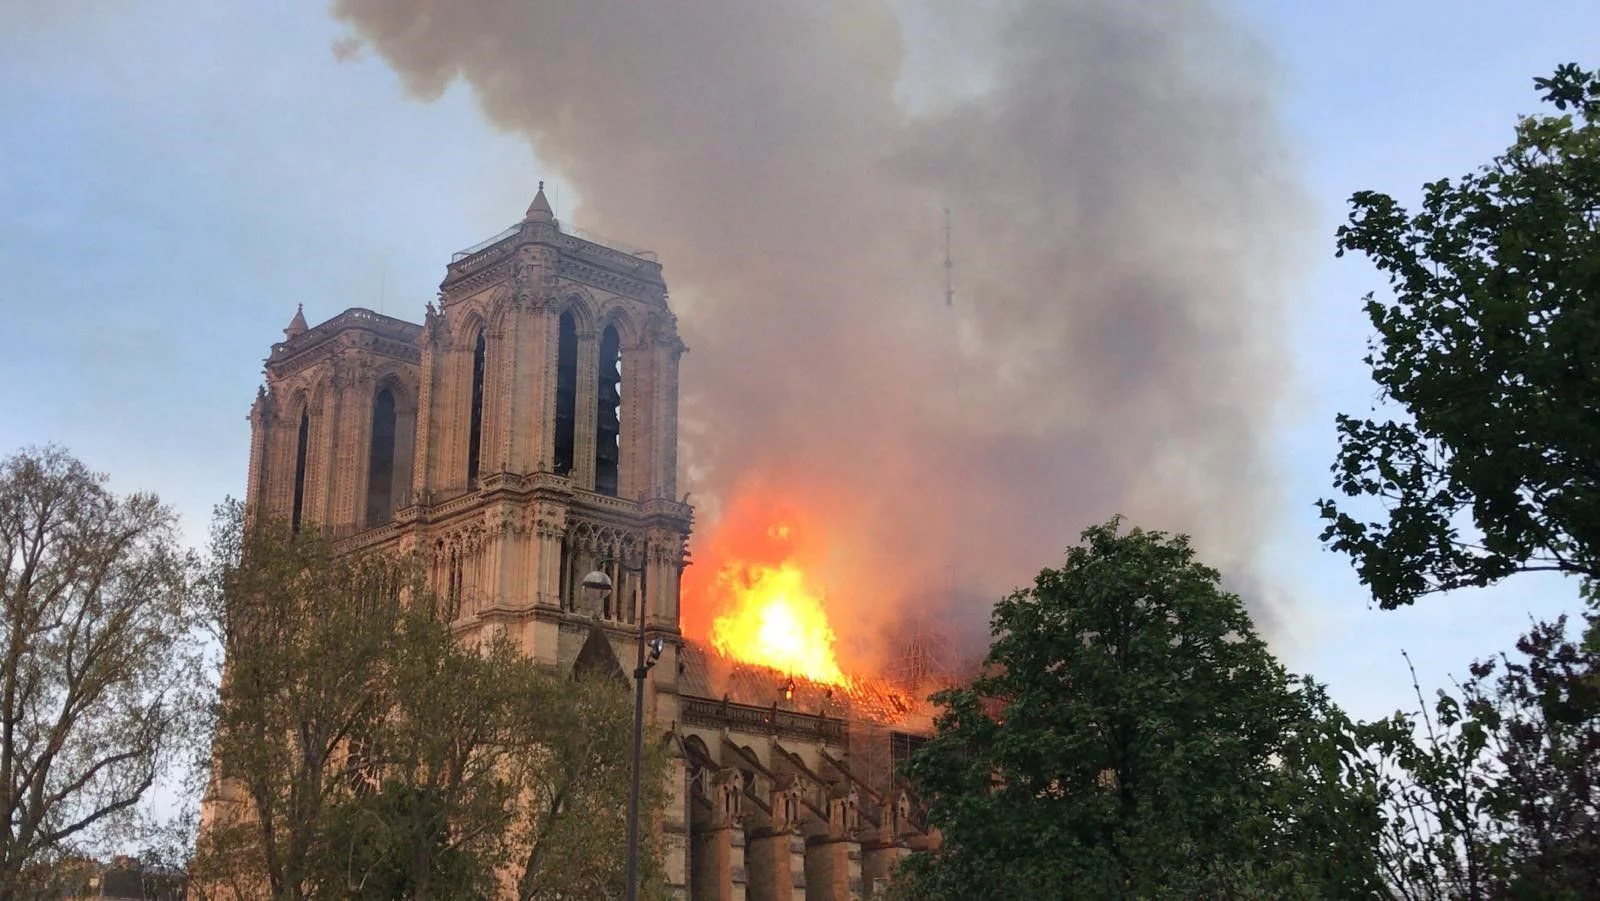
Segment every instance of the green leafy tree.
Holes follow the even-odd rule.
[[[626,884],[627,801],[632,775],[632,694],[621,680],[592,676],[579,679],[553,680],[539,675],[533,685],[519,693],[523,720],[539,724],[537,738],[522,766],[520,801],[513,832],[518,853],[517,897],[525,901],[624,897]],[[641,831],[640,886],[642,899],[666,898],[656,830],[649,823],[666,804],[666,748],[647,738],[641,787],[641,816],[647,818]]]
[[[216,538],[215,611],[228,656],[213,754],[215,809],[194,868],[201,890],[222,897],[422,899],[517,896],[530,899],[620,896],[623,892],[626,802],[631,773],[631,695],[619,680],[584,681],[544,671],[503,636],[466,644],[457,641],[413,567],[404,560],[341,553],[314,529],[296,534],[280,524],[261,522],[248,529],[235,504],[221,516]],[[647,816],[664,799],[663,757],[655,748],[644,785]],[[661,883],[655,850],[647,845],[642,861],[647,886]]]
[[[58,864],[71,868],[75,850],[96,834],[125,838],[142,798],[183,747],[203,701],[198,690],[198,609],[190,589],[190,561],[177,542],[174,515],[151,494],[113,495],[98,476],[58,447],[22,452],[0,462],[0,900],[45,893]]]
[[[367,787],[337,805],[327,832],[338,869],[324,884],[341,885],[348,896],[374,899],[515,896],[528,900],[621,897],[625,891],[626,801],[632,774],[632,698],[624,683],[612,679],[567,678],[544,671],[503,637],[481,647],[457,646],[441,623],[411,622],[389,680],[393,700],[370,755]],[[648,817],[664,803],[665,758],[660,747],[648,747],[642,807]],[[649,843],[642,850],[641,885],[644,898],[662,897],[658,850]]]
[[[360,750],[361,778],[330,814],[325,859],[337,867],[318,881],[327,886],[340,886],[347,897],[375,899],[495,896],[498,868],[504,864],[518,786],[517,771],[541,722],[522,719],[519,703],[534,665],[503,640],[483,649],[458,646],[448,626],[426,611],[413,608],[401,616],[391,654],[381,675],[385,698],[381,712]]]
[[[1350,725],[1315,684],[1289,676],[1257,636],[1239,598],[1220,589],[1218,573],[1197,562],[1186,538],[1136,530],[1123,534],[1115,521],[1087,530],[1062,567],[1041,572],[1032,588],[1005,598],[995,608],[986,673],[970,686],[935,696],[944,709],[932,738],[912,757],[906,772],[944,838],[942,850],[909,862],[901,892],[916,898],[1361,897],[1379,886],[1374,852],[1378,825],[1369,771],[1362,767]]]
[[[223,645],[226,661],[212,752],[214,777],[210,800],[216,814],[204,832],[196,866],[199,883],[254,897],[262,883],[272,899],[316,898],[323,877],[334,868],[329,851],[340,843],[328,833],[332,810],[370,777],[379,722],[393,698],[385,679],[398,649],[404,589],[421,590],[413,570],[385,557],[340,555],[315,529],[294,533],[283,523],[264,521],[247,528],[241,506],[234,502],[219,511],[213,535],[212,570],[208,580],[214,625]]]
[[[1341,451],[1333,468],[1335,489],[1366,506],[1377,500],[1385,515],[1367,522],[1356,506],[1323,499],[1324,542],[1350,556],[1380,607],[1396,608],[1431,593],[1492,584],[1522,571],[1555,571],[1579,577],[1592,604],[1600,561],[1600,376],[1592,349],[1600,345],[1600,74],[1569,63],[1534,83],[1556,114],[1521,118],[1509,149],[1474,174],[1425,185],[1421,211],[1410,213],[1387,195],[1366,191],[1353,195],[1351,219],[1338,233],[1338,253],[1360,252],[1389,276],[1392,298],[1366,297],[1366,311],[1377,333],[1366,359],[1393,418],[1338,417]],[[1370,726],[1368,732],[1387,824],[1380,853],[1391,893],[1401,898],[1586,897],[1593,892],[1597,769],[1596,740],[1600,679],[1594,667],[1600,634],[1592,617],[1586,643],[1567,642],[1564,623],[1536,625],[1517,645],[1523,658],[1474,663],[1471,680],[1415,713]]]
[[[1413,215],[1388,195],[1365,190],[1354,195],[1349,223],[1338,230],[1338,253],[1360,252],[1389,277],[1393,298],[1366,297],[1366,311],[1377,334],[1366,358],[1383,399],[1398,408],[1399,418],[1337,417],[1341,451],[1333,468],[1335,488],[1347,497],[1378,500],[1387,514],[1374,522],[1331,500],[1320,501],[1325,543],[1353,558],[1361,578],[1384,609],[1405,605],[1428,593],[1490,584],[1520,571],[1551,570],[1592,580],[1600,575],[1600,327],[1600,74],[1567,64],[1535,83],[1559,114],[1521,118],[1512,147],[1478,172],[1425,185],[1421,210]]]

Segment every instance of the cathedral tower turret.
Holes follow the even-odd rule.
[[[553,666],[569,666],[586,638],[592,613],[622,648],[636,622],[638,579],[624,566],[648,544],[648,626],[675,640],[678,633],[678,577],[692,513],[675,500],[678,361],[683,351],[655,255],[562,228],[541,186],[521,222],[478,245],[454,255],[421,327],[366,310],[352,310],[310,329],[299,310],[267,362],[267,386],[252,412],[251,510],[331,531],[352,546],[416,550],[428,561],[431,583],[453,605],[459,629],[497,628],[515,634],[531,655]],[[583,598],[582,577],[595,568],[609,568],[615,587],[608,598]]]

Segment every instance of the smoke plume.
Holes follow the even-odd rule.
[[[464,78],[495,125],[527,135],[537,155],[582,193],[574,222],[660,252],[689,351],[683,367],[683,459],[700,514],[699,534],[715,546],[718,511],[734,505],[801,505],[829,540],[828,601],[848,660],[864,664],[904,616],[939,620],[984,637],[988,602],[1055,562],[1086,526],[1123,512],[1134,525],[1192,533],[1206,560],[1249,585],[1274,500],[1266,440],[1288,371],[1279,331],[1302,205],[1278,128],[1270,61],[1214,4],[1200,0],[1002,0],[995,2],[625,0],[337,0],[334,10],[426,100]],[[945,304],[944,208],[952,210],[956,300]],[[684,598],[691,635],[710,617]]]

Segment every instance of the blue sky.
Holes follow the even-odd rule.
[[[248,435],[245,415],[260,380],[259,362],[301,302],[313,323],[355,305],[418,318],[451,253],[518,219],[539,177],[548,180],[558,215],[567,207],[559,172],[543,171],[522,140],[489,129],[460,85],[432,105],[406,100],[395,76],[370,54],[340,63],[331,49],[344,33],[319,4],[267,5],[69,0],[39,10],[0,0],[0,300],[11,337],[0,356],[0,451],[57,441],[112,477],[115,488],[155,490],[181,512],[187,534],[199,542],[212,504],[243,491]],[[1336,698],[1358,715],[1375,716],[1411,702],[1401,649],[1412,652],[1425,688],[1444,683],[1471,659],[1508,646],[1530,617],[1577,609],[1574,586],[1552,578],[1525,578],[1503,588],[1442,598],[1401,613],[1371,610],[1346,561],[1321,550],[1312,503],[1326,491],[1334,412],[1365,410],[1374,395],[1360,360],[1367,331],[1358,298],[1383,284],[1361,261],[1333,259],[1331,238],[1351,191],[1371,187],[1411,199],[1422,182],[1467,171],[1507,145],[1515,114],[1535,109],[1530,79],[1569,59],[1592,65],[1600,11],[1591,1],[1319,4],[1246,0],[1239,13],[1278,55],[1288,128],[1316,214],[1309,241],[1316,259],[1291,306],[1297,385],[1278,437],[1285,528],[1272,541],[1274,568],[1306,600],[1278,647],[1289,664],[1331,683]]]

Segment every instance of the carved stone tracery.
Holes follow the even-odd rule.
[[[602,558],[620,559],[633,566],[638,564],[638,547],[641,541],[640,535],[632,530],[581,519],[570,519],[566,532],[569,548]]]

